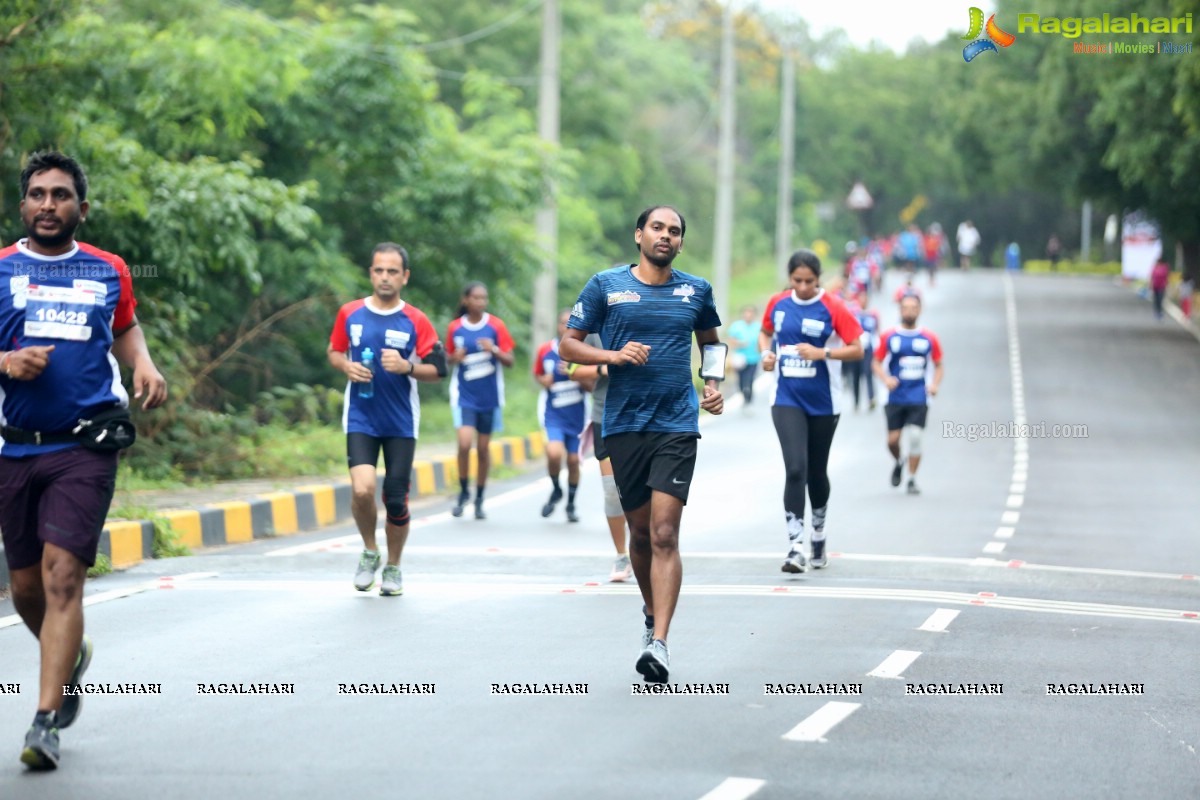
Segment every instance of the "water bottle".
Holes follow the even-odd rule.
[[[374,354],[368,346],[362,351],[361,358],[361,364],[372,372],[372,376],[375,371]],[[373,397],[374,391],[373,378],[372,381],[358,384],[358,396],[362,399],[369,399]]]

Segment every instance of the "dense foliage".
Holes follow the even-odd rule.
[[[556,187],[560,220],[560,302],[569,303],[591,271],[632,256],[632,220],[649,202],[674,202],[689,215],[684,269],[707,273],[715,192],[717,55],[722,5],[715,0],[575,0],[563,4],[561,148],[547,148],[536,135],[541,1],[531,0],[338,4],[306,0],[182,1],[169,6],[149,0],[9,0],[0,11],[0,234],[8,242],[23,234],[17,213],[17,177],[27,152],[58,146],[82,160],[91,178],[93,212],[79,238],[118,253],[135,266],[140,315],[174,395],[169,408],[142,423],[149,433],[136,458],[145,470],[170,463],[188,473],[219,474],[251,453],[212,454],[212,439],[264,423],[332,421],[338,401],[320,386],[336,384],[323,355],[337,305],[367,291],[364,268],[376,241],[400,240],[412,255],[413,277],[405,295],[444,327],[468,278],[489,282],[495,310],[511,322],[520,346],[527,346],[532,277],[540,260],[532,224],[545,187]],[[988,257],[1013,239],[1037,256],[1051,233],[1078,243],[1080,202],[1095,202],[1098,234],[1106,214],[1142,207],[1162,222],[1169,243],[1182,242],[1191,271],[1200,264],[1200,57],[1081,57],[1058,35],[1022,35],[1012,47],[965,64],[957,37],[905,52],[851,49],[842,35],[811,38],[804,23],[750,7],[737,13],[738,103],[736,269],[771,259],[774,237],[781,57],[790,47],[798,68],[794,242],[847,240],[863,232],[843,201],[854,180],[863,180],[877,201],[866,225],[886,234],[908,219],[952,228],[965,217],[976,219]],[[1144,1],[1061,0],[1055,11],[1062,16],[1167,12]],[[1016,20],[1016,0],[1000,0],[998,20]],[[1190,8],[1189,0],[1171,0],[1176,16]]]

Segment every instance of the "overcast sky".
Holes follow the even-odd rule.
[[[994,9],[989,4],[960,0],[920,0],[916,2],[873,0],[758,0],[761,6],[795,15],[806,20],[816,36],[835,28],[845,29],[852,43],[863,48],[876,39],[897,52],[903,52],[909,41],[915,38],[938,42],[949,30],[965,35],[968,25],[968,8],[972,5],[980,6],[988,16]]]

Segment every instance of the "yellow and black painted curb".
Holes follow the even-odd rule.
[[[314,530],[350,518],[351,489],[349,482],[330,484],[316,484],[260,495],[251,499],[216,503],[190,509],[165,509],[158,514],[167,519],[178,534],[179,543],[194,549],[240,543]],[[109,520],[103,528],[98,550],[109,558],[114,569],[127,568],[153,557],[154,523],[149,520]],[[409,496],[426,496],[444,492],[458,484],[457,457],[450,455],[428,460],[414,460]],[[541,458],[544,452],[544,435],[540,431],[528,435],[492,438],[489,449],[493,465],[519,466],[530,460]],[[8,574],[5,560],[0,557],[0,590],[7,588]],[[472,449],[470,472],[474,474],[477,454]]]

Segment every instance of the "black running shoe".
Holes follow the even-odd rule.
[[[60,755],[58,728],[52,713],[49,720],[36,720],[27,733],[25,740],[25,745],[20,757],[21,762],[34,770],[53,770],[57,768]]]
[[[565,509],[566,511],[567,520],[572,523],[580,522],[580,519],[576,512],[575,508],[573,504],[568,504]]]
[[[487,517],[483,509],[483,500],[475,500],[475,507],[474,516],[476,520],[486,520]]]
[[[902,469],[903,471],[902,463],[897,462],[891,474],[891,485],[894,487],[899,487],[902,479]]]
[[[562,500],[563,494],[561,488],[555,487],[547,502],[541,509],[541,514],[543,518],[547,518],[551,516],[558,502]]]
[[[469,503],[470,497],[469,493],[463,492],[458,497],[456,503],[451,512],[454,517],[461,517],[467,504]]]
[[[815,540],[811,541],[811,557],[809,562],[814,569],[819,569],[827,566],[827,559],[825,553],[825,539],[820,540]]]
[[[56,715],[56,726],[60,729],[66,728],[73,724],[80,710],[82,697],[78,694],[73,693],[65,695],[60,709]],[[70,677],[69,685],[74,689],[78,686],[84,673],[88,667],[93,653],[93,645],[91,639],[85,634],[82,639],[80,648],[74,668]]]

